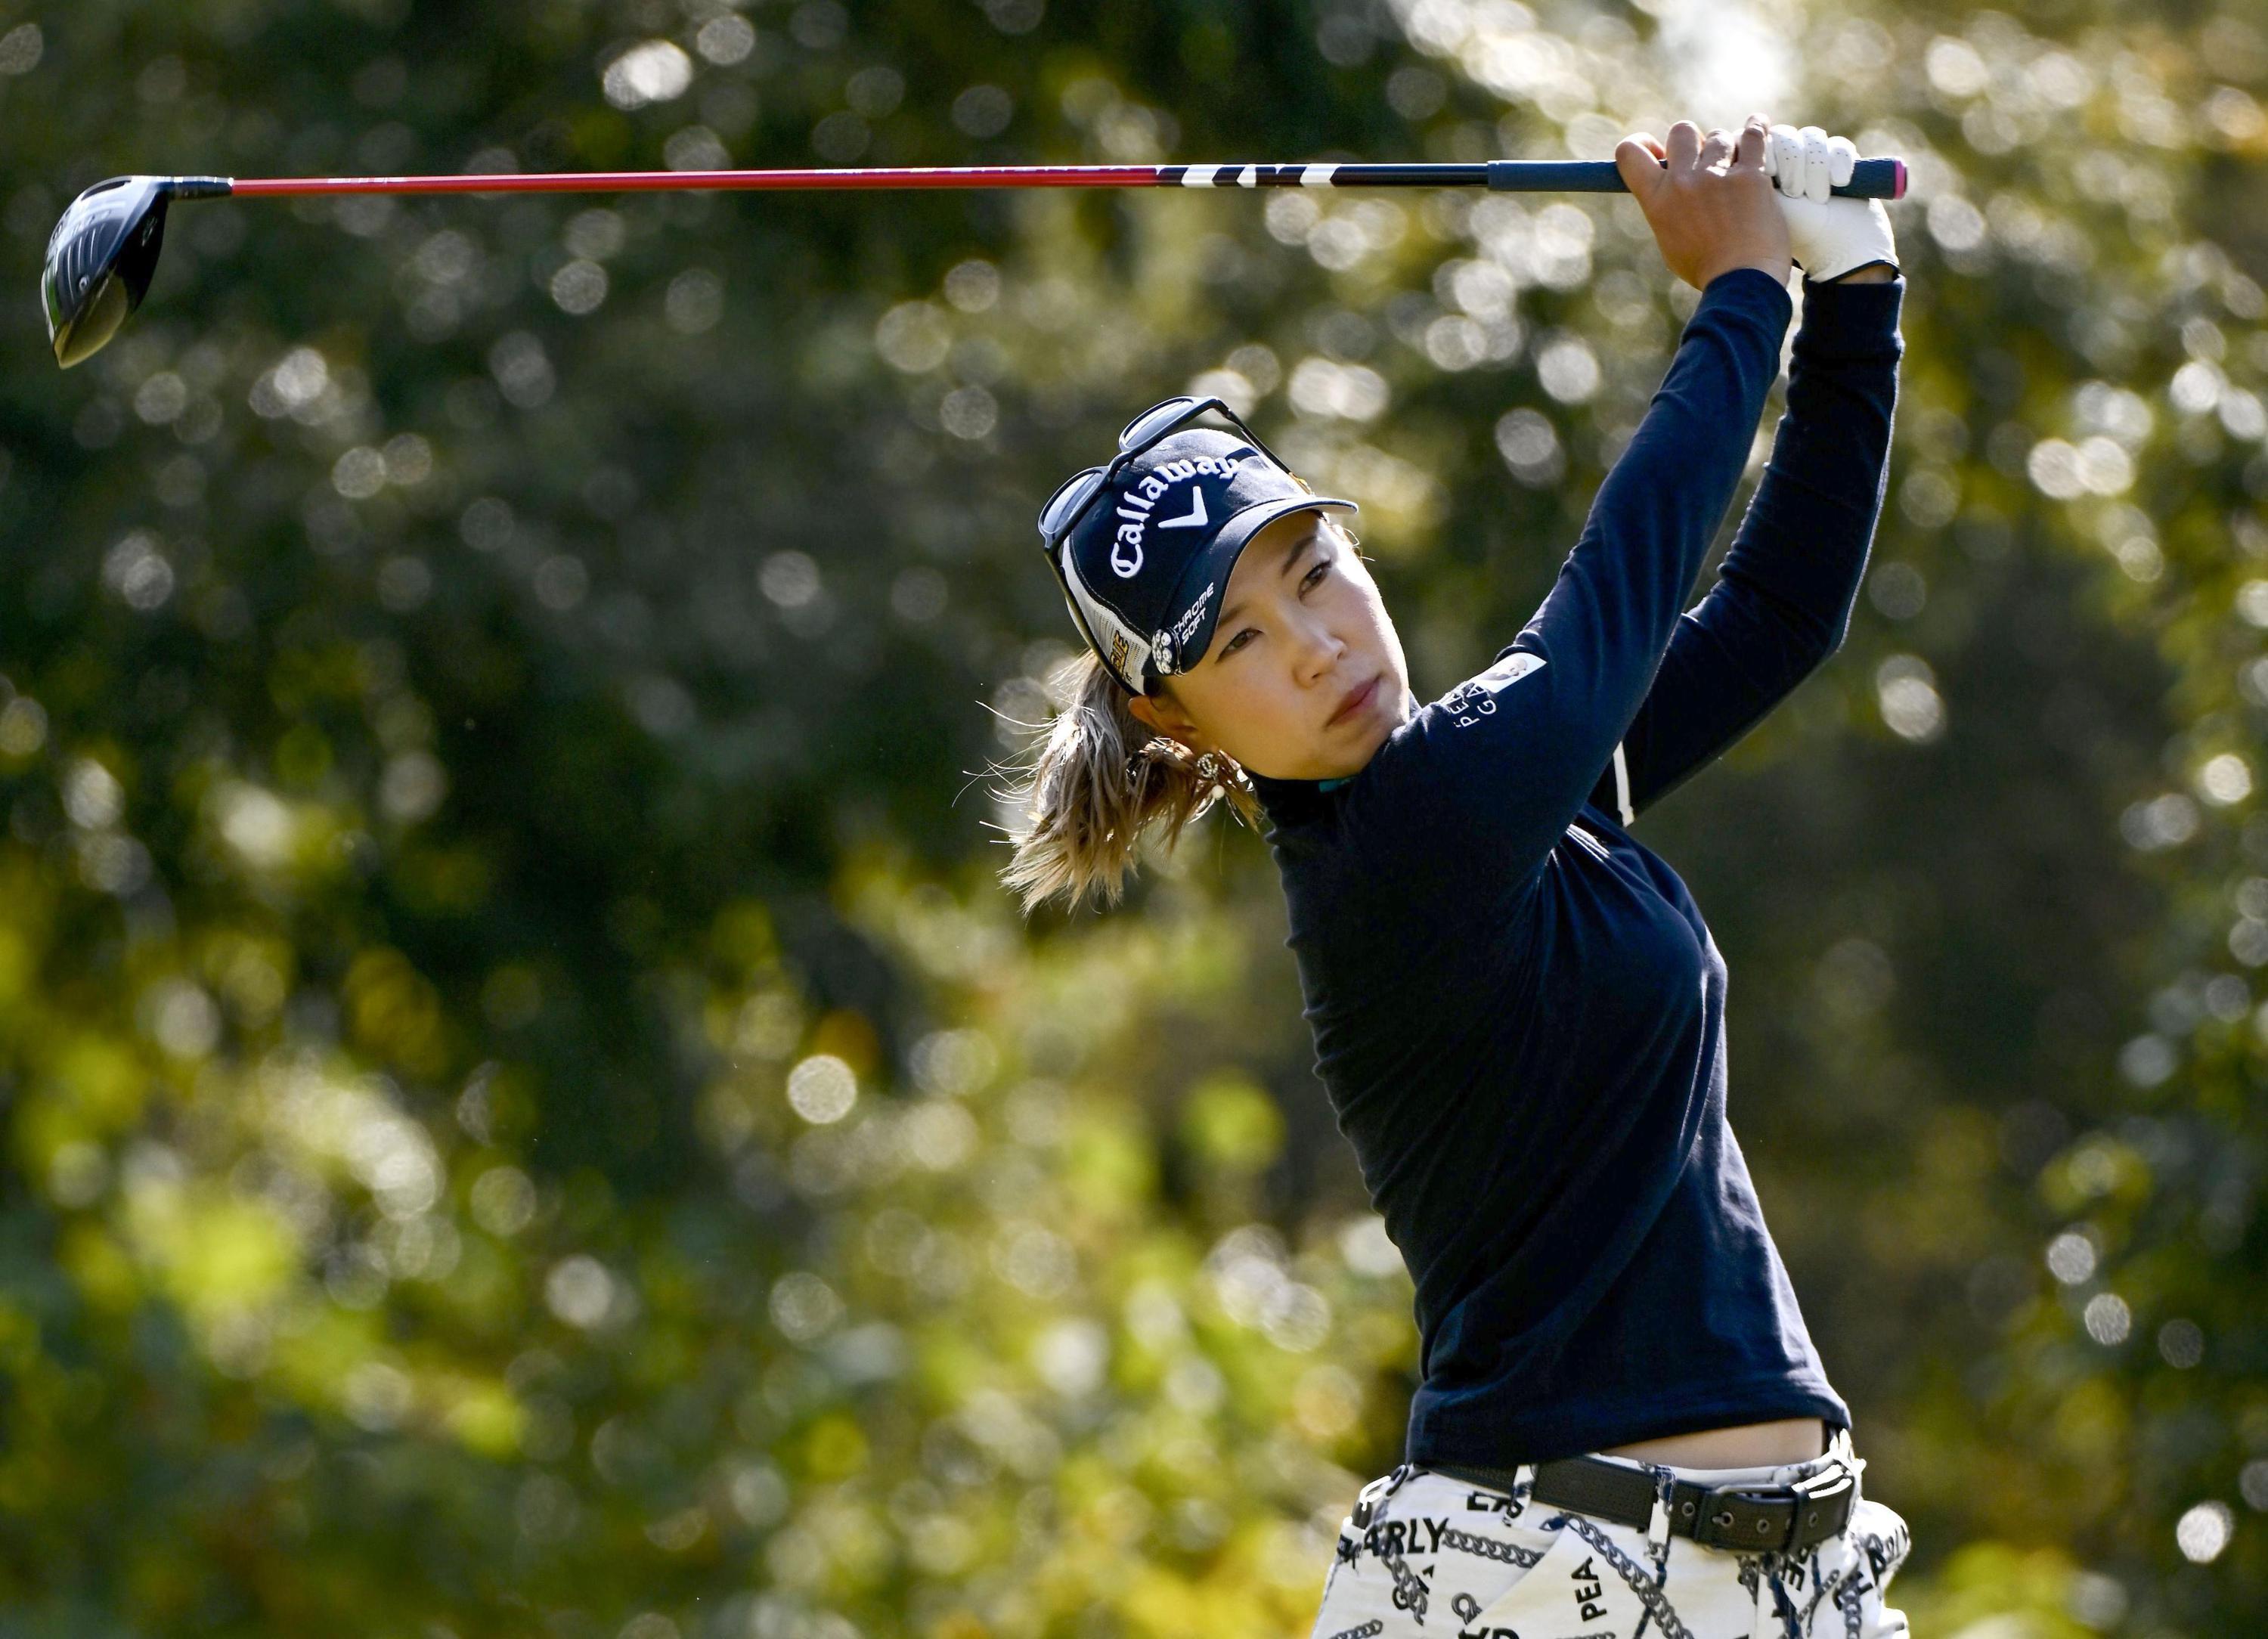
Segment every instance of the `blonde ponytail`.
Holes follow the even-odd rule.
[[[1204,777],[1197,755],[1179,741],[1151,729],[1130,711],[1128,695],[1091,650],[1084,649],[1053,669],[1044,683],[1055,711],[1051,723],[1035,725],[1028,777],[998,794],[1024,821],[1009,834],[1014,854],[1000,874],[1006,887],[1020,895],[1024,914],[1060,893],[1073,911],[1090,893],[1107,905],[1118,902],[1142,837],[1153,823],[1164,820],[1166,848],[1174,847],[1185,825],[1221,800],[1247,825],[1257,829],[1263,812],[1247,775],[1224,754],[1213,753],[1220,778]]]

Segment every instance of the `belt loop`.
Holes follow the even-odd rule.
[[[1855,1514],[1858,1505],[1863,1498],[1863,1474],[1867,1460],[1857,1454],[1851,1430],[1847,1425],[1841,1425],[1835,1430],[1833,1452],[1841,1459],[1852,1475],[1852,1512]]]
[[[1653,1473],[1655,1493],[1646,1531],[1647,1540],[1658,1562],[1667,1549],[1671,1532],[1671,1500],[1676,1478],[1671,1470],[1664,1468]]]
[[[1386,1474],[1379,1476],[1362,1488],[1351,1512],[1352,1523],[1359,1531],[1366,1531],[1375,1515],[1378,1506],[1396,1490],[1411,1472],[1411,1466],[1405,1461]]]

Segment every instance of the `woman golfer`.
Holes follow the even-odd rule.
[[[1314,1633],[1322,1639],[1444,1633],[1512,1639],[1904,1635],[1883,1591],[1909,1547],[1904,1521],[1860,1493],[1846,1407],[1822,1372],[1727,1118],[1726,964],[1684,883],[1627,827],[1748,731],[1841,643],[1880,507],[1896,394],[1903,285],[1881,205],[1828,195],[1852,145],[1752,116],[1737,134],[1679,124],[1621,143],[1615,158],[1672,272],[1702,291],[1664,380],[1541,606],[1488,668],[1421,705],[1377,586],[1333,515],[1355,510],[1293,478],[1233,414],[1233,432],[1189,425],[1217,401],[1172,400],[1134,421],[1112,462],[1071,479],[1044,509],[1041,532],[1089,648],[1031,768],[1029,820],[1005,878],[1032,903],[1058,891],[1116,898],[1138,838],[1154,820],[1179,827],[1218,797],[1268,825],[1323,1082],[1414,1285],[1423,1363],[1402,1466],[1365,1487],[1339,1536]],[[1791,260],[1805,268],[1804,305],[1772,458],[1707,597],[1683,606],[1742,473],[1792,314]]]

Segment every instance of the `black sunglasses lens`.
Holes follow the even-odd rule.
[[[1122,451],[1131,447],[1176,421],[1188,415],[1201,401],[1187,396],[1179,396],[1164,401],[1142,413],[1128,423],[1120,435],[1119,446]]]
[[[1039,526],[1043,537],[1052,536],[1063,524],[1094,491],[1101,483],[1104,468],[1090,467],[1064,481],[1042,508]]]

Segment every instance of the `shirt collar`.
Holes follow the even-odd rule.
[[[1247,768],[1246,773],[1265,810],[1273,819],[1288,820],[1322,808],[1329,795],[1359,777],[1361,770],[1355,775],[1317,781],[1281,779],[1265,775]],[[1413,692],[1409,697],[1413,713],[1417,704]]]
[[[1246,773],[1264,809],[1274,820],[1286,820],[1311,811],[1323,797],[1322,782],[1279,779],[1247,769]]]

